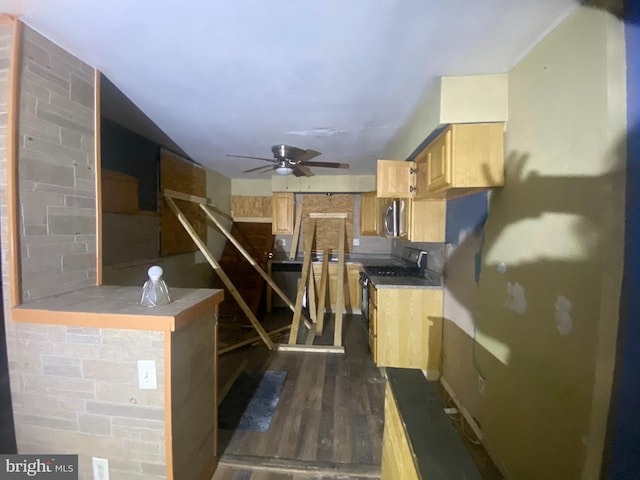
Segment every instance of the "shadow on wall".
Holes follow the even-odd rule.
[[[505,163],[505,187],[491,192],[487,222],[463,240],[448,257],[446,267],[445,317],[455,312],[454,318],[444,318],[443,347],[443,376],[481,426],[488,449],[499,454],[498,462],[515,478],[581,478],[589,439],[598,356],[603,341],[600,334],[603,328],[617,329],[617,312],[606,308],[615,308],[619,287],[615,282],[619,266],[610,263],[622,249],[623,237],[622,221],[626,139],[621,139],[603,163],[607,173],[594,176],[544,176],[532,169],[528,153],[511,151]],[[528,448],[520,448],[514,438],[527,438]]]

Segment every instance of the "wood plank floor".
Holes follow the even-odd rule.
[[[246,370],[287,370],[287,378],[269,430],[265,432],[219,430],[219,450],[220,462],[212,480],[306,480],[343,479],[360,480],[380,478],[380,470],[384,416],[384,396],[385,380],[380,369],[374,366],[369,350],[366,326],[360,315],[345,315],[344,320],[344,336],[345,354],[270,352],[259,339],[254,344],[222,355],[219,359],[219,385],[231,384],[233,377],[244,364]],[[484,448],[470,437],[471,430],[455,416],[451,419],[485,480],[505,480],[491,460]],[[255,331],[222,322],[220,326],[220,336],[226,343],[234,343],[240,336],[255,337]],[[281,309],[262,320],[263,328],[269,331],[290,323],[292,314],[289,310]],[[331,345],[333,339],[333,318],[328,316],[327,327],[323,335],[316,338],[315,344]],[[443,388],[437,385],[444,406],[452,406]],[[287,343],[289,333],[285,331],[280,338],[273,339],[277,343]],[[298,342],[304,343],[307,330],[301,326]]]
[[[268,432],[256,432],[243,430],[219,431],[220,463],[213,480],[260,479],[267,480],[320,478],[379,478],[381,457],[384,414],[384,379],[379,369],[375,367],[368,349],[366,328],[360,315],[345,315],[344,320],[344,336],[345,354],[278,352],[270,352],[262,345],[243,349],[220,356],[220,369],[221,383],[245,358],[249,363],[247,369],[287,370],[287,378]],[[333,336],[331,319],[322,337],[317,337],[316,344],[330,344]],[[301,328],[301,336],[306,335],[306,329]],[[286,336],[279,341],[285,343]]]

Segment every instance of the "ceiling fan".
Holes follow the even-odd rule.
[[[281,175],[287,175],[292,174],[298,177],[305,176],[313,176],[313,172],[308,167],[314,167],[331,168],[348,169],[350,165],[342,163],[310,161],[310,160],[322,154],[314,150],[306,150],[283,144],[272,146],[272,150],[273,158],[268,158],[238,155],[226,155],[230,157],[255,159],[269,162],[273,165],[267,165],[254,168],[244,171],[241,173],[262,172],[266,172],[272,170]]]

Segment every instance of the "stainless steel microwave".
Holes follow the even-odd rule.
[[[382,219],[381,223],[383,236],[392,237],[404,237],[407,235],[406,226],[406,219],[407,215],[406,208],[406,201],[399,199],[391,199],[383,205],[382,214]]]

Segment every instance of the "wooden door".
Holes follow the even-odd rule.
[[[446,230],[446,200],[433,200],[426,199],[422,200],[412,200],[408,201],[407,210],[407,240],[414,242],[444,242]]]
[[[272,233],[275,235],[285,235],[293,233],[294,223],[294,194],[290,192],[274,192],[272,196]]]
[[[429,152],[425,147],[416,157],[414,161],[415,177],[414,175],[415,189],[413,193],[413,199],[417,200],[419,199],[428,198],[429,155]]]
[[[437,375],[440,370],[440,361],[442,326],[442,290],[389,288],[377,289],[377,343],[378,365],[403,368],[418,368],[427,371],[428,375]]]
[[[412,198],[413,175],[411,171],[414,165],[413,162],[408,162],[392,160],[378,160],[377,167],[377,196],[383,198]]]
[[[378,320],[377,311],[377,302],[376,289],[371,285],[369,285],[368,292],[369,334],[369,343],[374,363],[378,365],[377,344],[377,339],[378,331],[377,324]]]
[[[356,264],[347,264],[347,270],[348,284],[350,300],[351,312],[358,312],[361,310],[362,296],[360,281],[360,265]]]
[[[437,192],[451,187],[453,170],[452,159],[452,126],[443,131],[426,149],[427,161],[427,190],[431,193]]]
[[[379,235],[379,228],[381,212],[381,207],[382,199],[377,197],[376,191],[371,192],[365,192],[360,194],[360,235],[364,236],[371,235]]]
[[[220,265],[253,313],[258,316],[260,306],[266,283],[263,277],[249,263],[232,243],[228,241],[219,260]],[[274,237],[271,231],[271,226],[267,223],[255,223],[243,222],[233,224],[231,234],[263,269],[266,270],[269,254],[273,251]],[[244,324],[250,324],[250,322],[230,293],[226,289],[222,281],[216,275],[212,287],[225,289],[225,298],[220,307],[220,315],[232,317]]]

